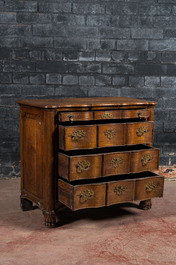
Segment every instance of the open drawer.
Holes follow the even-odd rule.
[[[58,157],[58,172],[59,176],[69,181],[72,181],[82,179],[92,179],[96,178],[122,174],[135,173],[142,172],[150,170],[157,170],[159,165],[159,154],[160,152],[158,148],[153,148],[148,146],[142,145],[137,146],[121,147],[88,150],[85,155],[83,151],[77,151],[59,152]]]
[[[119,203],[137,200],[143,200],[150,199],[156,197],[163,197],[164,177],[156,174],[152,172],[145,172],[143,173],[133,174],[121,176],[113,176],[108,178],[93,180],[81,181],[77,181],[70,183],[64,180],[60,179],[58,181],[58,200],[66,206],[72,210],[76,210],[86,208],[94,208],[111,205]]]

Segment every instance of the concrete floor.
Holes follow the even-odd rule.
[[[52,229],[48,229],[44,227],[43,215],[39,209],[26,212],[22,212],[19,205],[19,187],[20,179],[12,179],[8,180],[0,180],[0,265],[77,265],[132,265],[136,264],[143,265],[176,265],[176,181],[165,180],[165,185],[164,198],[159,198],[153,199],[153,205],[151,210],[147,211],[139,210],[137,201],[135,204],[124,204],[111,207],[94,210],[85,210],[74,213],[66,209],[61,213],[62,221],[62,226]]]

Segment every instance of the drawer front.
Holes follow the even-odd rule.
[[[113,175],[129,173],[130,171],[130,153],[111,153],[109,154],[104,154],[103,165],[103,176],[109,176]]]
[[[125,181],[126,180],[122,181],[111,182],[106,185],[108,185],[107,194],[107,205],[112,205],[117,203],[124,202],[133,201],[134,199],[134,198],[135,180],[129,180]]]
[[[100,111],[94,112],[94,119],[97,120],[102,120],[117,119],[121,119],[121,111],[119,110],[115,111],[111,110],[106,110],[108,111]]]
[[[159,177],[155,177],[140,179],[136,180],[135,195],[135,200],[143,200],[150,199],[154,197],[162,197],[163,195],[164,177],[160,176]]]
[[[117,146],[124,145],[124,124],[107,124],[103,125],[99,125],[98,128],[98,146],[100,147]]]
[[[101,155],[79,156],[71,157],[64,155],[66,154],[59,153],[59,176],[66,179],[70,181],[72,181],[80,179],[91,179],[101,177],[102,160],[102,156]]]
[[[160,155],[159,149],[153,149],[149,150],[133,152],[131,154],[131,172],[141,172],[153,170],[157,170],[159,166],[159,153]]]
[[[58,114],[58,120],[61,122],[66,122],[71,121],[69,122],[80,121],[88,121],[93,120],[93,112],[62,112]]]
[[[73,185],[69,183],[64,182],[63,180],[59,180],[58,183],[58,200],[65,205],[71,209],[74,210],[82,209],[87,208],[95,208],[105,206],[106,190],[106,184],[103,183],[99,184],[93,184]]]
[[[148,109],[140,109],[136,110],[122,110],[122,119],[127,119],[138,118],[142,119],[140,118],[145,118],[145,119],[149,118],[150,112]]]
[[[97,146],[97,127],[93,125],[85,126],[61,126],[60,124],[59,129],[59,134],[64,136],[63,137],[59,137],[59,148],[63,150],[67,150],[84,149],[88,148],[86,149],[96,148]],[[62,129],[62,133],[61,131]]]
[[[106,184],[102,184],[104,183],[100,184],[95,184],[85,185],[81,186],[81,185],[74,188],[74,192],[73,207],[74,210],[86,208],[95,208],[105,206],[106,192]]]
[[[128,145],[141,144],[148,143],[152,143],[153,141],[153,132],[154,126],[153,122],[144,122],[142,123],[127,123],[126,125],[127,131],[126,138],[127,136],[126,143]]]

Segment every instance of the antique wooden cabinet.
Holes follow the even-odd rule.
[[[153,147],[154,123],[153,124],[155,102],[134,99],[122,97],[103,97],[99,98],[80,98],[27,100],[17,101],[20,105],[20,138],[21,160],[21,206],[22,210],[31,210],[34,202],[43,211],[46,227],[55,227],[59,218],[59,211],[65,206],[74,211],[85,208],[91,208],[102,207],[124,202],[139,201],[142,209],[151,209],[151,197],[163,197],[163,192],[164,178],[152,172],[158,168],[159,164],[159,149]]]

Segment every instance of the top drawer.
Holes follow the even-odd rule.
[[[148,119],[150,115],[150,110],[148,109],[132,109],[130,110],[113,110],[95,111],[69,112],[60,112],[58,115],[58,121],[61,122],[69,122],[85,121],[100,120],[104,120],[123,119]]]

